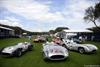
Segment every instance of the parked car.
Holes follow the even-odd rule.
[[[33,46],[31,43],[27,42],[22,42],[24,43],[18,43],[17,45],[5,47],[6,48],[2,48],[0,52],[1,52],[1,55],[6,55],[13,56],[17,56],[18,57],[22,55],[22,53],[29,50],[29,51],[32,50]]]
[[[81,53],[95,53],[98,49],[95,45],[91,44],[79,44],[73,41],[74,40],[63,39],[64,42],[67,49],[72,50],[79,51]]]
[[[44,60],[62,60],[66,59],[69,55],[68,50],[66,48],[55,43],[47,43],[43,44],[43,54]]]
[[[42,36],[38,36],[34,39],[32,40],[35,42],[45,42],[46,40],[46,38]]]

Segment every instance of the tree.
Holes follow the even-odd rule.
[[[54,30],[50,30],[49,33],[54,34],[56,32]]]
[[[95,6],[95,8],[94,15],[97,20],[99,18],[100,20],[100,3],[97,3]]]
[[[93,31],[95,33],[99,32],[100,34],[100,29],[99,31],[97,27],[93,27],[91,28],[86,28],[89,30]],[[99,28],[100,28],[100,27],[99,26]]]
[[[100,27],[96,24],[96,20],[99,20],[100,22],[100,2],[98,3],[93,7],[94,6],[92,6],[86,9],[84,19],[86,21],[88,21],[91,22],[89,21],[93,22],[96,27],[100,29]]]
[[[55,32],[60,32],[65,29],[70,29],[67,27],[57,27],[55,30]]]

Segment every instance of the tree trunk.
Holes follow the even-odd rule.
[[[94,19],[93,21],[92,21],[97,28],[99,31],[100,29],[100,28],[96,23]]]

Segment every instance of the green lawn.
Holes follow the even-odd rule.
[[[42,49],[42,43],[32,43],[34,46],[34,50],[26,53],[20,57],[11,57],[9,58],[0,56],[0,67],[85,67],[85,65],[100,65],[100,58],[99,60],[100,56],[100,42],[86,42],[88,43],[92,43],[96,45],[99,49],[96,54],[89,54],[91,55],[87,54],[81,54],[77,52],[71,51],[69,51],[70,54],[68,59],[65,61],[51,61],[45,62],[43,59],[41,51]],[[4,39],[0,40],[0,48],[11,45],[13,45],[19,42],[29,41],[31,41],[25,38],[11,38],[9,39]]]

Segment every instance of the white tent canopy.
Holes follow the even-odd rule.
[[[67,33],[66,35],[72,36],[70,35],[75,36],[78,34],[74,33]]]
[[[85,33],[83,32],[88,33],[92,33],[92,31],[88,30],[63,30],[64,32],[69,33]]]

